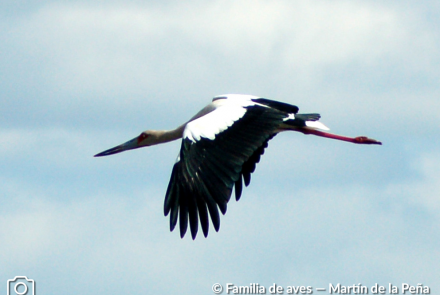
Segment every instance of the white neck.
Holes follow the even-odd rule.
[[[151,133],[154,137],[154,144],[157,144],[164,143],[176,140],[182,138],[183,134],[183,131],[186,125],[187,124],[184,124],[172,130],[152,130],[150,131]]]

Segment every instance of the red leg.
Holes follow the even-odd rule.
[[[363,136],[355,137],[353,138],[329,133],[313,129],[309,129],[303,128],[303,129],[299,130],[305,134],[312,134],[317,136],[329,138],[337,140],[345,141],[354,143],[359,144],[376,144],[381,145],[382,143],[381,142],[374,139],[371,139],[367,137]]]

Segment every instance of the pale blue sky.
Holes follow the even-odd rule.
[[[22,274],[36,281],[38,294],[210,294],[213,283],[297,285],[327,288],[329,283],[375,285],[425,284],[431,287],[431,294],[440,294],[440,194],[439,101],[440,53],[439,3],[432,1],[179,1],[113,1],[4,1],[0,6],[0,169],[0,283]],[[163,199],[180,143],[176,142],[97,159],[91,156],[134,137],[146,129],[172,129],[190,118],[216,95],[226,93],[247,93],[298,105],[301,112],[320,112],[323,121],[335,133],[352,136],[364,135],[381,140],[384,146],[361,146],[293,133],[279,135],[271,142],[240,202],[230,201],[227,214],[222,216],[219,234],[211,230],[207,240],[200,234],[195,241],[168,230],[169,220],[163,216]]]

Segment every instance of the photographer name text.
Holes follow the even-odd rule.
[[[269,288],[256,283],[245,286],[240,286],[230,283],[223,285],[217,283],[212,286],[213,293],[220,294],[224,292],[226,294],[313,294],[314,292],[318,293],[339,294],[431,294],[430,287],[422,284],[412,285],[403,282],[400,286],[389,283],[388,286],[384,286],[377,284],[368,287],[361,284],[356,284],[348,286],[340,284],[329,284],[328,288],[321,288],[309,286],[281,286],[274,283]]]

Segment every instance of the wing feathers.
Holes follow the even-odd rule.
[[[188,196],[186,190],[182,191],[182,194],[179,199],[179,216],[180,234],[182,238],[185,234],[187,230],[188,222]],[[185,188],[183,185],[181,188]]]
[[[233,115],[229,117],[219,133],[213,138],[213,134],[205,125],[202,133],[191,129],[200,126],[201,121],[186,125],[180,155],[180,160],[174,165],[164,204],[164,212],[167,216],[171,211],[170,222],[170,229],[174,230],[179,215],[180,231],[181,238],[185,235],[189,222],[192,238],[195,239],[198,229],[199,219],[205,238],[208,234],[209,228],[208,212],[215,230],[218,231],[220,226],[220,219],[218,209],[225,215],[234,184],[236,199],[241,197],[243,180],[246,186],[250,183],[250,176],[264,151],[268,142],[273,136],[278,127],[286,116],[285,112],[259,105],[245,107],[243,110],[234,110]],[[209,122],[209,115],[219,121],[219,114],[217,109],[201,118],[204,123]],[[289,108],[293,112],[298,108],[286,104],[280,107]],[[241,113],[245,114],[232,123],[230,121],[232,117],[236,119]],[[205,138],[203,134],[207,134],[210,136]],[[225,109],[220,112],[224,114]]]
[[[295,114],[298,112],[299,108],[296,106],[281,102],[277,101],[275,101],[263,98],[255,98],[257,99],[252,99],[252,101],[257,102],[262,104],[273,108],[286,113],[291,113]]]
[[[235,194],[236,200],[237,202],[240,198],[242,193],[243,184],[242,183],[242,175],[240,174],[239,178],[235,183]]]
[[[207,205],[204,199],[199,196],[197,198],[197,205],[199,214],[200,222],[204,236],[207,237],[209,229],[209,220],[207,208]],[[194,239],[195,239],[195,235],[193,232],[192,237]],[[197,227],[195,230],[195,233],[197,233]]]

